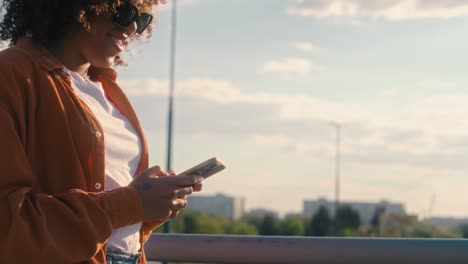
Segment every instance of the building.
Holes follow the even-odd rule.
[[[382,201],[378,203],[357,202],[341,201],[339,206],[347,205],[349,206],[359,213],[361,220],[362,224],[369,224],[371,221],[377,208],[384,208],[385,212],[398,215],[400,214],[402,215],[406,214],[405,209],[403,204],[395,203],[390,203],[386,201]],[[335,202],[324,199],[318,199],[320,200],[304,201],[303,206],[303,213],[305,217],[312,217],[318,210],[322,206],[328,209],[331,217],[333,218],[335,213]]]
[[[213,196],[192,195],[188,196],[188,204],[187,206],[188,210],[195,212],[201,212],[213,215],[224,217],[231,220],[237,220],[241,218],[244,214],[245,203],[245,199],[241,197],[232,197],[221,194],[217,194]]]
[[[458,218],[440,217],[431,217],[433,218],[424,219],[424,222],[434,226],[443,227],[457,227],[463,224],[468,224],[468,219],[466,218]]]

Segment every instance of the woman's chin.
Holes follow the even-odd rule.
[[[116,56],[112,56],[110,57],[102,58],[101,60],[97,60],[92,63],[91,63],[94,67],[103,68],[111,68],[114,63],[116,59]]]

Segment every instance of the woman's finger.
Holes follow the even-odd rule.
[[[160,177],[169,176],[170,174],[170,173],[163,170],[162,169],[158,175]]]
[[[172,211],[171,216],[170,214],[169,218],[173,218],[177,217],[178,213],[179,215],[179,210],[175,211]]]
[[[185,199],[175,199],[174,201],[173,199],[171,210],[176,211],[186,207],[187,203],[187,200]]]
[[[182,187],[176,188],[175,193],[175,198],[178,198],[183,197],[192,193],[193,192],[193,188],[192,186],[188,186],[186,187]]]
[[[202,190],[203,184],[204,183],[200,182],[193,185],[193,191],[196,192],[200,192]]]

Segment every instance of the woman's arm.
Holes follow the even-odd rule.
[[[17,130],[16,114],[13,112],[0,93],[0,241],[0,263],[71,263],[89,260],[105,244],[113,229],[136,223],[142,220],[143,211],[139,197],[134,188],[130,187],[119,188],[109,192],[89,193],[75,189],[53,196],[46,194],[33,192],[33,188],[39,181],[31,169]]]

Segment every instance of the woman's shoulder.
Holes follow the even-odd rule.
[[[16,47],[11,47],[4,50],[0,51],[0,96],[5,100],[17,100],[30,98],[34,98],[39,91],[36,86],[37,80],[47,78],[47,73],[40,65],[34,57],[26,51]]]
[[[0,74],[6,72],[14,72],[18,71],[24,74],[28,72],[28,70],[32,70],[37,64],[33,56],[27,52],[19,48],[15,47],[10,47],[6,49],[1,51],[0,52]]]

